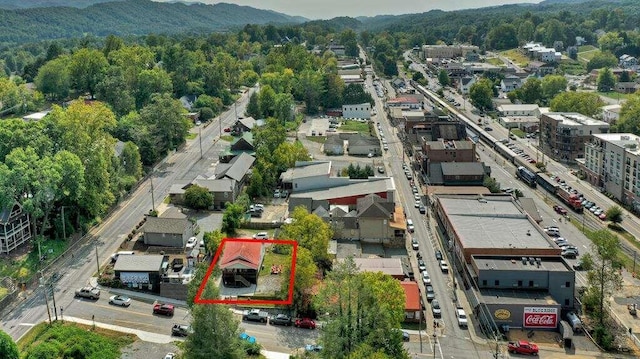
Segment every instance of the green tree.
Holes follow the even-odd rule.
[[[357,57],[359,51],[357,43],[357,35],[355,31],[351,29],[345,29],[340,33],[339,40],[341,44],[345,47],[345,55],[349,57]]]
[[[244,208],[240,204],[227,202],[225,205],[225,209],[223,213],[223,217],[222,222],[221,231],[229,235],[234,234],[241,224],[244,213]]]
[[[196,185],[193,185],[185,190],[185,204],[189,207],[193,209],[200,210],[207,209],[211,207],[213,203],[213,196],[207,188]]]
[[[173,90],[173,86],[169,74],[161,68],[155,68],[154,69],[144,70],[139,73],[138,78],[138,82],[135,93],[137,108],[141,108],[147,105],[150,101],[153,94],[163,94],[165,93],[170,94]]]
[[[344,81],[336,74],[338,73],[331,72],[323,74],[323,89],[324,91],[321,100],[321,105],[326,109],[335,108],[339,108],[343,103],[343,95],[345,88]]]
[[[301,206],[295,208],[291,216],[293,222],[282,225],[281,238],[296,240],[300,246],[306,248],[311,252],[314,261],[320,268],[328,268],[329,262],[329,257],[327,252],[329,240],[333,237],[333,232],[328,223],[324,222],[319,216],[308,212],[305,207]]]
[[[122,116],[135,109],[135,100],[132,91],[128,85],[122,69],[118,67],[112,66],[107,72],[100,82],[96,85],[96,98],[101,101],[108,103],[110,107],[118,116]]]
[[[214,256],[218,249],[221,244],[223,239],[223,234],[217,229],[211,232],[204,232],[203,239],[207,253]]]
[[[262,113],[260,109],[259,99],[259,95],[257,92],[253,92],[250,97],[246,109],[246,114],[256,119],[261,119],[263,118]]]
[[[612,131],[620,133],[640,133],[640,96],[636,95],[630,97],[622,106],[620,113],[620,117],[618,121],[612,126]]]
[[[7,359],[19,359],[19,354],[18,347],[9,335],[3,331],[0,331],[0,357]]]
[[[294,280],[293,297],[291,308],[296,315],[302,316],[310,311],[312,304],[313,293],[312,291],[317,281],[317,277],[318,269],[313,260],[312,254],[307,248],[299,247],[297,254]],[[281,293],[286,294],[289,290],[289,281],[282,281]],[[284,278],[289,278],[291,274],[291,267],[287,266],[284,272]],[[292,263],[291,259],[286,263]]]
[[[596,93],[580,92],[575,92],[572,91],[568,92],[562,92],[552,99],[550,106],[551,111],[556,112],[577,112],[587,116],[594,116],[601,112],[601,108],[604,104],[603,100]]]
[[[355,104],[370,103],[373,107],[374,101],[370,93],[366,92],[361,85],[354,84],[350,84],[345,87],[342,95],[343,103],[341,104]]]
[[[273,88],[269,85],[265,85],[260,88],[258,103],[263,116],[267,117],[271,117],[274,115],[275,111],[276,94]]]
[[[191,298],[191,311],[192,319],[191,326],[193,333],[189,334],[184,343],[184,352],[183,354],[185,359],[206,359],[215,358],[240,359],[245,357],[241,340],[239,337],[239,322],[225,306],[206,304],[194,304]],[[211,281],[204,284],[198,274],[206,272],[206,267],[202,266],[196,273],[199,277],[193,279],[190,286],[190,293],[196,292],[192,288],[197,289],[202,283],[204,287],[202,294],[202,298],[207,299],[219,298],[219,290]]]
[[[490,191],[492,193],[500,193],[500,184],[493,177],[485,176],[485,178],[483,182],[483,186],[487,187]]]
[[[196,100],[194,104],[195,108],[208,108],[212,110],[215,115],[219,114],[222,110],[224,106],[221,99],[216,97],[210,96],[205,94],[201,94]]]
[[[622,209],[618,206],[611,206],[606,212],[607,220],[608,220],[616,224],[622,223],[623,219],[623,214]]]
[[[542,97],[543,92],[541,82],[538,78],[532,77],[525,82],[521,88],[517,90],[518,96],[524,103],[530,104],[539,103]]]
[[[598,44],[601,50],[604,51],[613,53],[616,50],[623,45],[623,38],[616,32],[608,32],[598,38]]]
[[[69,61],[67,57],[62,57],[48,62],[38,70],[38,74],[35,79],[35,83],[38,90],[42,92],[48,99],[55,101],[63,100],[68,97],[71,84],[70,75],[68,65]]]
[[[595,69],[601,69],[599,68],[609,67],[609,68],[617,66],[618,60],[614,54],[607,52],[601,52],[595,54],[589,61],[587,65],[587,71],[589,72]]]
[[[310,156],[308,151],[300,141],[290,142],[285,141],[280,144],[273,153],[273,162],[279,172],[283,172],[287,169],[294,167],[295,163],[298,161],[308,161]]]
[[[274,117],[284,124],[285,123],[292,120],[294,115],[294,108],[295,104],[293,98],[293,96],[289,93],[280,93],[275,96]]]
[[[304,70],[296,77],[296,85],[294,88],[294,94],[295,98],[305,102],[306,110],[307,114],[312,114],[317,113],[320,102],[320,99],[324,91],[322,74],[316,71],[308,70]],[[264,112],[264,109],[261,104],[261,108]]]
[[[149,126],[151,134],[154,138],[157,148],[160,153],[164,153],[169,150],[174,150],[184,143],[190,126],[189,120],[184,115],[185,111],[180,102],[172,98],[170,94],[166,93],[160,94],[152,94],[150,103],[141,110],[140,115],[141,120]]]
[[[598,91],[603,92],[609,92],[613,90],[616,81],[614,76],[611,70],[607,67],[604,67],[599,73],[597,80],[597,87]]]
[[[92,97],[94,96],[97,84],[103,79],[108,67],[108,62],[101,51],[93,49],[83,48],[72,54],[69,66],[71,82],[74,89],[81,94],[88,93]]]
[[[322,354],[322,358],[348,358],[350,354],[357,352],[359,347],[364,344],[370,346],[373,352],[380,351],[392,358],[408,358],[408,354],[403,348],[400,324],[404,318],[404,292],[399,282],[381,272],[373,273],[368,272],[360,273],[353,260],[350,256],[345,260],[338,263],[325,279],[325,284],[315,298],[315,304],[321,313],[327,313],[326,323],[321,334],[320,340],[324,347]]]
[[[493,109],[493,104],[492,100],[493,96],[493,84],[490,80],[486,78],[482,78],[476,82],[470,87],[469,96],[474,106],[482,110]]]
[[[548,75],[543,77],[541,81],[541,88],[545,99],[550,99],[554,98],[557,94],[566,90],[568,84],[567,80],[564,76],[560,75]]]
[[[451,82],[448,74],[446,70],[445,69],[441,69],[438,74],[438,80],[441,86],[446,87],[444,86],[449,86]]]
[[[631,79],[631,74],[630,76],[629,71],[623,70],[619,77],[619,82],[629,82],[633,79]]]
[[[518,46],[518,40],[515,27],[513,25],[504,23],[497,26],[492,27],[487,34],[485,41],[487,48],[492,49],[499,50],[503,50],[515,48]]]

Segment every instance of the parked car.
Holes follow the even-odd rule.
[[[508,349],[509,353],[516,354],[521,354],[538,355],[539,349],[537,345],[533,343],[526,341],[514,341],[508,343]]]
[[[172,266],[173,271],[178,272],[183,269],[184,265],[184,260],[181,258],[174,258],[171,263],[171,268]]]
[[[306,345],[305,346],[305,351],[308,352],[318,352],[322,351],[323,347],[321,345],[313,344],[308,344]]]
[[[441,308],[438,301],[435,299],[434,298],[431,302],[431,307],[434,318],[440,318],[442,313],[441,312]]]
[[[309,318],[302,318],[300,319],[296,319],[294,325],[299,328],[314,329],[316,328],[316,322]]]
[[[563,215],[565,215],[567,214],[567,210],[560,206],[556,205],[553,206],[553,207],[556,213]]]
[[[560,255],[566,258],[575,258],[578,256],[578,252],[574,250],[563,250]]]
[[[269,318],[269,323],[272,325],[276,325],[291,326],[293,321],[292,322],[292,318],[284,314],[278,314]]]
[[[431,284],[431,280],[429,275],[427,271],[425,270],[423,270],[422,273],[422,278],[423,282],[425,285],[429,285]]]
[[[383,166],[378,166],[377,169],[380,174],[384,174],[385,172],[385,170]]]
[[[186,249],[192,249],[196,246],[198,241],[197,237],[190,237],[186,243]]]
[[[253,235],[253,239],[265,240],[270,238],[267,232],[259,232]]]
[[[462,327],[466,327],[468,326],[468,322],[466,314],[463,308],[457,308],[456,311],[457,321],[459,326]]]
[[[224,132],[231,132],[231,128],[227,127],[225,129],[224,127]]]
[[[131,302],[131,300],[129,297],[121,295],[114,295],[109,298],[109,304],[121,306],[126,307],[130,306]]]
[[[412,246],[413,250],[418,250],[419,248],[418,240],[414,238],[412,240]]]
[[[434,287],[430,285],[426,285],[425,290],[426,288],[427,296],[427,301],[431,302],[434,298],[435,300],[435,293],[433,288]]]
[[[171,334],[174,336],[182,337],[186,337],[191,331],[191,330],[190,326],[186,325],[174,324],[172,328]]]
[[[156,314],[168,316],[173,316],[174,312],[174,306],[170,304],[160,303],[155,303],[153,309],[153,314]]]
[[[419,207],[419,212],[422,214],[426,214],[426,208],[425,206],[421,204]]]
[[[247,310],[243,312],[243,316],[242,317],[243,321],[251,321],[265,323],[268,321],[268,313],[264,311],[257,309],[253,309],[251,310]]]
[[[422,271],[426,270],[426,264],[423,259],[418,259],[418,266],[420,271]]]
[[[174,359],[176,358],[176,354],[174,353],[168,352],[170,353],[167,353],[164,357],[164,359]]]
[[[435,257],[438,261],[443,260],[443,256],[441,251],[439,250],[435,250]]]
[[[439,264],[440,268],[443,273],[448,273],[449,269],[449,267],[445,260],[440,260]]]
[[[79,289],[75,291],[75,297],[79,297],[84,298],[95,300],[99,299],[100,295],[100,290],[97,288],[88,286]]]
[[[607,217],[606,213],[600,213],[602,214],[598,215],[598,218],[601,220],[606,220],[607,218]]]

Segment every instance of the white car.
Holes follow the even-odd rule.
[[[174,353],[167,353],[164,358],[165,359],[174,359],[176,358],[176,354]]]
[[[198,241],[197,237],[190,237],[187,242],[186,245],[186,249],[192,249],[197,245]]]
[[[109,304],[127,307],[131,304],[131,299],[128,297],[120,295],[114,295],[109,298]]]
[[[442,272],[444,273],[448,273],[449,269],[448,265],[445,260],[441,260],[439,264]]]
[[[431,280],[429,275],[427,271],[426,270],[422,272],[422,279],[424,284],[427,285],[431,284]]]
[[[267,232],[259,232],[253,235],[254,240],[255,239],[257,239],[264,240],[269,239],[269,236]]]
[[[456,311],[457,318],[458,324],[461,327],[466,327],[468,326],[468,322],[466,314],[464,310],[459,308]]]

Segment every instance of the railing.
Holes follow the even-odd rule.
[[[239,275],[235,274],[237,275],[234,275],[234,279],[236,282],[240,282],[247,287],[250,287],[251,285],[252,284],[243,277],[244,276]]]

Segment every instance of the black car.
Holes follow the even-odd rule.
[[[292,324],[292,318],[284,314],[279,314],[269,318],[269,323],[272,325],[276,325],[291,326]]]
[[[421,205],[419,207],[419,212],[422,214],[426,214],[426,210],[425,206]]]
[[[438,261],[443,260],[443,256],[441,251],[439,250],[435,250],[435,256]]]

